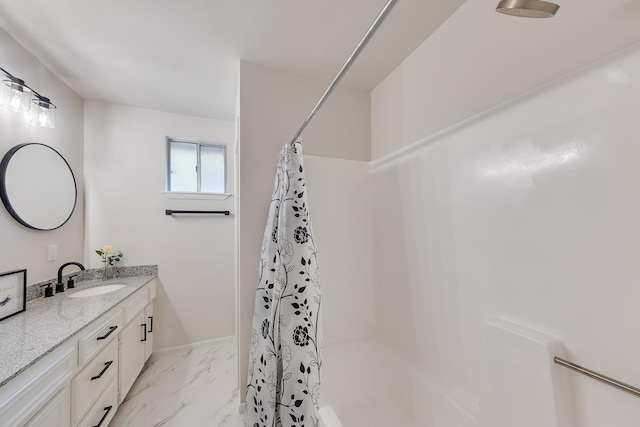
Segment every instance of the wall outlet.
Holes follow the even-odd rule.
[[[57,245],[55,244],[50,244],[48,247],[48,261],[55,261],[57,257]]]

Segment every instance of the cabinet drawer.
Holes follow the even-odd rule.
[[[125,302],[124,309],[124,314],[125,318],[124,323],[125,325],[129,323],[138,313],[144,309],[147,304],[149,300],[149,296],[148,285],[137,291]]]
[[[117,340],[112,340],[110,344],[99,354],[79,373],[72,380],[72,421],[74,425],[82,418],[93,405],[96,400],[109,384],[113,380],[117,378],[118,366],[118,344]]]
[[[108,426],[117,409],[117,378],[114,377],[110,383],[78,426],[79,427],[93,427],[97,426],[104,427]]]
[[[108,314],[102,319],[97,321],[96,325],[89,330],[79,339],[78,350],[79,365],[82,365],[91,359],[117,337],[122,327],[122,315],[121,310],[117,310],[112,313]]]

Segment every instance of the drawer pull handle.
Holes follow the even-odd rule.
[[[100,427],[106,418],[113,407],[114,406],[108,406],[104,408],[105,413],[103,415],[99,423],[95,426],[92,427]]]
[[[147,325],[143,323],[141,325],[143,329],[144,334],[144,338],[139,341],[144,342],[147,340]]]
[[[116,330],[118,326],[116,325],[117,326],[113,326],[109,327],[109,331],[103,336],[95,338],[98,340],[103,340],[105,339],[112,333]]]
[[[148,332],[151,333],[153,332],[153,316],[148,316],[149,322],[149,328]]]
[[[101,372],[97,375],[92,377],[91,378],[92,381],[98,379],[106,372],[113,362],[114,361],[110,361],[106,362],[104,367]]]

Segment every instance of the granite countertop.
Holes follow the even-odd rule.
[[[156,277],[154,274],[137,276],[116,278],[106,281],[95,279],[77,283],[76,288],[57,294],[49,298],[38,298],[27,302],[26,311],[4,320],[0,322],[0,388],[5,384],[59,346]],[[92,287],[115,283],[126,284],[124,288],[105,294],[80,298],[68,298],[75,292]]]

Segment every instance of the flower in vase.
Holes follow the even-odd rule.
[[[115,262],[119,262],[123,256],[122,252],[118,251],[116,255],[109,255],[113,253],[113,247],[109,245],[105,245],[100,249],[94,250],[98,255],[102,257],[102,261],[104,266],[102,279],[106,281],[109,277],[109,271],[108,267],[113,266]]]

